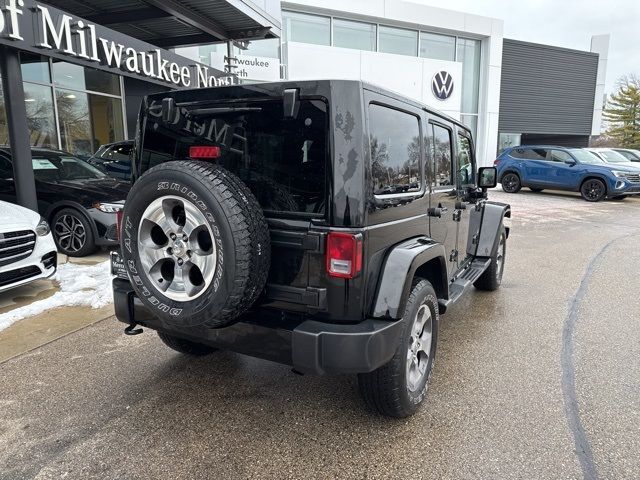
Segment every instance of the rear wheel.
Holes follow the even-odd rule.
[[[474,284],[475,287],[480,290],[491,291],[497,290],[501,285],[504,269],[504,263],[506,252],[506,231],[504,227],[502,228],[497,249],[495,253],[491,258],[491,262],[489,266],[482,275],[478,278]]]
[[[582,184],[580,192],[583,198],[587,201],[592,202],[596,202],[600,201],[605,198],[606,194],[606,187],[603,181],[599,179],[591,178],[593,179],[588,179]]]
[[[503,176],[501,180],[502,188],[506,193],[517,193],[521,188],[521,182],[519,177],[516,173],[508,172]]]
[[[60,252],[72,257],[82,257],[90,254],[96,251],[95,241],[91,225],[84,215],[77,210],[70,208],[65,208],[55,213],[51,221],[54,240]]]
[[[194,342],[184,339],[159,331],[157,332],[159,337],[164,344],[174,350],[181,353],[194,356],[202,356],[207,355],[217,350],[216,348]]]
[[[425,279],[416,279],[403,316],[403,328],[397,349],[392,359],[386,364],[372,372],[358,375],[358,381],[360,392],[367,405],[373,410],[382,415],[401,418],[414,414],[422,403],[426,395],[434,364],[436,350],[439,319],[438,301],[432,285]]]

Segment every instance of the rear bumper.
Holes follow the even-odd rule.
[[[153,316],[138,298],[127,280],[115,278],[113,282],[115,313],[118,320],[125,323],[135,323],[193,341],[289,365],[301,373],[364,373],[372,371],[387,363],[393,356],[398,344],[402,327],[402,320],[392,321],[368,319],[356,324],[331,324],[308,319],[300,321],[279,319],[261,311],[247,313],[236,323],[228,327],[217,329],[203,327],[183,328],[178,329]]]

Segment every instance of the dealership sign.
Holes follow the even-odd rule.
[[[274,81],[280,80],[280,61],[278,58],[266,57],[261,57],[249,55],[237,55],[230,58],[223,53],[219,52],[212,52],[210,55],[211,66],[223,70],[226,64],[225,62],[229,61],[233,73],[239,78],[247,80]]]
[[[87,66],[143,79],[175,88],[193,88],[235,84],[235,77],[202,64],[197,63],[173,53],[80,18],[72,16],[51,6],[30,0],[0,0],[0,43],[35,53],[40,53]]]
[[[446,71],[439,71],[433,76],[432,83],[432,89],[434,96],[440,100],[446,100],[450,97],[453,92],[454,84],[453,77]]]

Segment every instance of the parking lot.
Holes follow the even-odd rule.
[[[492,191],[491,199],[511,203],[513,212],[503,287],[495,293],[474,292],[442,317],[436,367],[425,407],[413,418],[399,421],[378,417],[365,411],[353,376],[298,376],[285,366],[224,352],[193,360],[166,348],[151,330],[133,338],[122,335],[123,326],[110,317],[0,363],[0,479],[97,478],[203,478],[537,478],[640,478],[640,295],[640,197],[589,204],[576,194],[532,193],[524,189],[517,196]]]

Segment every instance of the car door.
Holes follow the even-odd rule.
[[[549,165],[548,169],[549,185],[559,189],[567,189],[574,190],[578,187],[580,180],[580,170],[576,165],[576,160],[566,151],[558,149],[549,149],[547,153],[547,160]]]
[[[523,165],[524,177],[522,180],[523,184],[527,186],[537,186],[544,187],[549,186],[550,165],[547,159],[547,149],[542,147],[531,147],[522,149],[521,155],[524,160]]]
[[[453,221],[458,195],[454,176],[455,168],[453,144],[454,134],[452,126],[433,118],[428,123],[427,137],[429,169],[431,173],[430,177],[431,187],[429,215],[430,237],[444,245],[447,258],[449,277],[456,271],[457,259],[456,253],[457,249],[456,229],[458,222]]]
[[[464,260],[467,249],[467,242],[469,231],[469,223],[470,211],[473,207],[469,194],[470,189],[475,189],[476,181],[476,166],[474,146],[472,139],[468,131],[456,126],[456,172],[457,170],[456,180],[457,200],[455,205],[453,219],[457,222],[456,243],[457,261],[455,266],[459,267]]]

